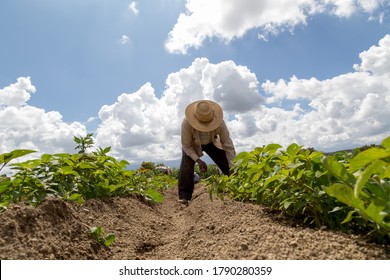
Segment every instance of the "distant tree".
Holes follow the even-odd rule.
[[[153,162],[142,162],[141,167],[145,169],[154,170],[155,166],[155,163]]]

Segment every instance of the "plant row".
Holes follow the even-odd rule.
[[[233,176],[211,176],[208,180],[209,191],[211,199],[215,194],[221,198],[227,197],[242,201],[250,201],[267,206],[271,209],[280,211],[287,216],[317,227],[325,226],[331,229],[368,233],[378,241],[388,241],[390,236],[390,136],[378,146],[371,147],[363,151],[341,152],[328,156],[318,151],[303,148],[296,144],[291,144],[284,150],[281,145],[273,144],[256,148],[252,151],[239,153],[234,161]]]
[[[78,142],[79,153],[71,154],[66,153],[56,154],[44,154],[39,158],[9,165],[16,172],[12,177],[4,176],[0,177],[0,205],[3,209],[11,203],[17,203],[21,201],[26,201],[34,206],[43,202],[48,195],[53,195],[64,199],[83,203],[86,199],[119,196],[135,195],[150,203],[158,203],[164,200],[160,190],[175,186],[176,180],[171,176],[160,174],[153,174],[127,169],[129,163],[124,160],[118,160],[108,155],[110,148],[101,148],[91,153],[86,153],[86,148],[93,143],[87,141],[91,136],[85,138],[76,138]],[[32,153],[32,150],[14,150],[14,151],[0,155],[0,170],[13,159]]]

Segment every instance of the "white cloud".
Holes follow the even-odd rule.
[[[390,110],[390,71],[387,67],[390,63],[390,57],[388,53],[390,36],[386,36],[375,46],[360,54],[361,63],[354,66],[356,70],[327,80],[312,79],[300,79],[294,76],[290,80],[264,81],[260,86],[255,75],[246,67],[237,65],[231,61],[225,61],[214,65],[204,58],[195,59],[191,66],[169,75],[166,81],[166,90],[161,98],[157,98],[151,85],[147,84],[134,93],[121,95],[115,104],[103,107],[99,113],[102,123],[98,131],[98,142],[104,146],[112,146],[114,154],[136,162],[151,161],[158,162],[180,158],[180,125],[186,105],[197,99],[210,99],[219,102],[224,110],[227,123],[237,151],[251,150],[255,147],[272,143],[279,143],[285,146],[293,142],[325,151],[331,151],[379,142],[390,134]],[[265,93],[264,97],[260,97],[259,88]]]
[[[325,0],[324,3],[329,5],[332,7],[330,11],[337,16],[342,17],[348,17],[352,15],[360,10],[365,12],[368,13],[372,13],[381,5],[382,1],[380,0],[329,0]]]
[[[36,89],[31,83],[31,77],[19,77],[16,83],[6,87],[0,90],[0,107],[7,106],[21,106],[25,104],[31,97],[31,93],[35,93]]]
[[[103,147],[111,146],[113,155],[133,162],[151,161],[158,162],[179,159],[181,154],[180,135],[180,126],[186,106],[192,101],[205,98],[219,102],[223,107],[226,121],[235,145],[238,151],[250,150],[257,146],[273,143],[287,145],[293,142],[325,151],[331,151],[379,142],[390,134],[390,56],[390,35],[386,35],[379,43],[360,54],[361,63],[354,66],[355,71],[324,80],[313,78],[304,80],[294,76],[288,80],[258,82],[256,75],[244,66],[237,65],[231,61],[226,61],[216,64],[211,63],[205,58],[196,58],[190,66],[168,75],[166,82],[166,89],[161,97],[157,97],[151,84],[147,83],[135,92],[121,94],[114,104],[103,106],[99,112],[100,124],[96,132],[96,145]],[[28,148],[50,153],[65,151],[73,152],[73,135],[86,135],[86,128],[79,123],[64,123],[60,112],[46,112],[42,109],[27,105],[29,94],[36,91],[29,78],[19,78],[16,83],[0,90],[2,104],[0,108],[0,154],[17,148]]]
[[[138,15],[139,13],[139,9],[138,11],[137,4],[138,6],[137,2],[133,2],[135,1],[131,2],[128,6],[128,8],[134,15]]]
[[[231,113],[238,112],[246,112],[255,109],[261,109],[260,105],[263,100],[258,91],[258,84],[256,75],[247,68],[242,66],[237,66],[233,61],[226,61],[219,64],[208,64],[203,73],[203,77],[200,83],[203,85],[205,97],[216,101],[221,104],[225,110]]]
[[[258,37],[267,40],[268,34],[276,34],[287,29],[291,31],[298,25],[306,23],[308,16],[321,13],[333,14],[339,17],[348,17],[360,11],[372,14],[381,6],[383,0],[298,0],[278,0],[280,1],[268,0],[261,1],[253,0],[243,0],[239,1],[233,0],[187,0],[186,9],[186,13],[180,14],[176,24],[169,34],[165,44],[167,52],[185,54],[190,47],[198,48],[202,46],[203,41],[207,38],[216,37],[228,42],[236,38],[242,37],[246,32],[257,27],[260,33]]]
[[[223,62],[219,64],[213,64],[204,58],[194,59],[192,65],[168,76],[166,90],[161,98],[157,98],[151,85],[147,83],[137,91],[129,94],[125,93],[120,96],[115,104],[103,106],[99,113],[101,124],[97,131],[97,145],[104,147],[111,146],[113,155],[123,157],[131,161],[162,161],[178,159],[181,153],[180,142],[180,128],[185,108],[190,102],[200,99],[209,99],[217,101],[224,107],[226,114],[225,119],[235,112],[244,112],[250,110],[260,110],[262,99],[258,91],[256,76],[245,67],[236,65],[230,61]]]
[[[120,39],[117,41],[122,45],[124,45],[129,43],[130,38],[126,35],[122,35]]]
[[[362,61],[362,65],[354,65],[354,69],[364,71],[369,71],[377,75],[388,74],[390,71],[390,35],[386,35],[383,39],[380,40],[378,46],[372,46],[369,50],[362,52],[359,56]]]
[[[73,139],[73,135],[86,135],[86,128],[78,122],[68,123],[64,122],[60,113],[55,111],[45,112],[45,110],[31,106],[25,103],[30,99],[30,94],[36,91],[35,87],[31,84],[30,78],[20,77],[17,82],[0,90],[0,98],[1,102],[0,111],[0,153],[10,152],[15,149],[32,149],[42,153],[73,152],[75,146]]]
[[[261,85],[268,97],[267,102],[270,111],[277,110],[281,120],[272,133],[260,137],[264,141],[272,140],[286,144],[295,139],[302,144],[326,150],[331,150],[355,147],[361,145],[377,143],[390,134],[390,109],[390,66],[390,36],[386,35],[377,45],[360,54],[361,64],[354,66],[356,71],[335,77],[331,79],[321,81],[314,78],[308,80],[293,77],[288,81],[281,80],[275,83],[267,81]],[[279,104],[287,101],[294,103],[307,103],[306,108],[290,119],[292,111],[284,110],[280,111]]]
[[[195,59],[189,67],[170,74],[166,81],[166,89],[162,97],[157,98],[151,85],[147,83],[136,92],[121,95],[115,104],[102,107],[99,114],[102,123],[98,130],[97,143],[102,146],[111,146],[114,154],[134,162],[151,161],[156,162],[179,159],[181,154],[180,141],[180,126],[185,107],[192,101],[205,98],[217,101],[222,105],[227,123],[237,151],[248,151],[255,147],[272,143],[279,143],[285,146],[293,142],[325,151],[331,151],[365,145],[379,142],[390,134],[390,78],[390,57],[389,53],[389,36],[385,36],[379,44],[360,54],[361,63],[355,66],[356,70],[327,80],[311,79],[300,79],[294,76],[289,80],[265,81],[259,85],[255,74],[245,67],[237,65],[231,61],[225,61],[214,65],[204,58]],[[260,97],[259,88],[264,92],[264,97]]]

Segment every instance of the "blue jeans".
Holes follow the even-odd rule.
[[[187,155],[182,150],[182,157],[179,174],[178,185],[178,194],[180,199],[184,199],[191,200],[194,189],[194,170],[195,162],[192,158]],[[202,145],[202,150],[207,153],[214,162],[220,169],[225,175],[229,175],[229,164],[226,156],[226,152],[218,148],[212,143],[206,145]]]

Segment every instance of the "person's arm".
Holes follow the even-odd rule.
[[[186,119],[184,119],[182,123],[181,130],[181,139],[182,147],[186,155],[187,155],[192,158],[195,162],[199,159],[199,157],[194,147],[193,138],[191,128]]]
[[[221,126],[220,129],[219,135],[221,144],[223,149],[225,150],[229,165],[230,168],[232,165],[232,160],[235,158],[236,154],[233,142],[231,138],[225,122],[223,121]]]

